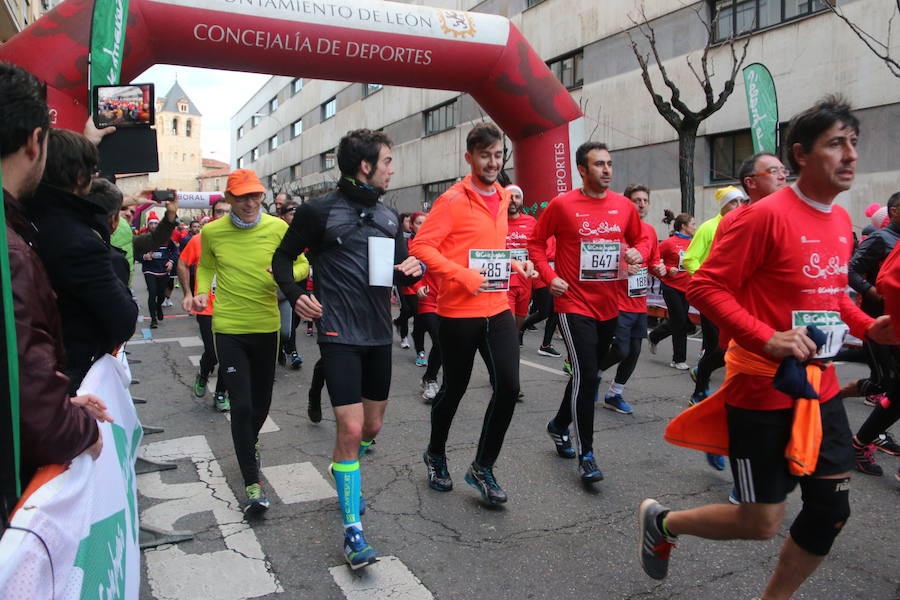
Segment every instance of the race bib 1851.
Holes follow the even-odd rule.
[[[835,311],[821,311],[809,310],[807,311],[792,311],[792,321],[793,327],[808,326],[813,325],[819,328],[826,336],[826,342],[814,358],[819,359],[831,358],[838,354],[849,331],[849,327],[840,319],[840,314]]]
[[[649,272],[647,267],[641,267],[636,273],[628,276],[628,297],[643,297],[648,295],[650,284]]]

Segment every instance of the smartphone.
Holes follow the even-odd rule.
[[[164,189],[166,190],[153,190],[151,193],[151,198],[153,202],[160,203],[173,200],[174,198],[174,194],[172,190]]]
[[[155,89],[153,83],[110,86],[93,86],[92,91],[92,112],[94,123],[97,128],[102,128],[110,126],[123,127],[149,127],[155,124]]]

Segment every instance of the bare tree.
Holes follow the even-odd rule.
[[[891,38],[893,21],[900,13],[900,0],[896,0],[896,10],[886,22],[887,28],[886,36],[883,42],[854,23],[838,9],[836,0],[824,0],[824,3],[830,10],[834,14],[847,25],[856,36],[874,53],[876,57],[884,62],[890,72],[896,77],[900,78],[900,63],[897,58],[891,57]]]
[[[650,53],[644,55],[629,30],[628,34],[633,52],[640,66],[643,81],[659,114],[675,129],[678,135],[679,163],[679,176],[681,195],[681,211],[694,214],[695,201],[694,192],[694,160],[697,131],[702,122],[721,108],[734,90],[734,82],[746,58],[749,35],[739,50],[733,35],[723,43],[730,49],[731,68],[721,91],[716,96],[711,79],[709,60],[710,51],[716,43],[715,35],[719,14],[716,10],[711,20],[706,20],[698,8],[696,12],[707,32],[707,41],[700,57],[698,70],[688,54],[685,60],[703,92],[704,104],[700,110],[692,110],[683,99],[681,88],[670,77],[658,53],[655,32],[646,15],[643,4],[640,7],[640,21],[631,20],[649,45]],[[668,101],[656,90],[649,71],[654,62],[668,91]]]

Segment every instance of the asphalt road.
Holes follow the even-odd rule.
[[[595,419],[595,452],[606,479],[591,487],[579,483],[574,462],[558,458],[543,429],[558,405],[566,380],[559,360],[538,356],[539,333],[528,333],[522,352],[521,381],[526,400],[518,406],[494,473],[511,498],[504,507],[486,507],[462,478],[474,452],[489,392],[488,375],[479,361],[451,431],[447,454],[456,489],[446,494],[428,488],[421,459],[429,435],[429,407],[422,403],[413,350],[394,349],[392,391],[384,428],[370,454],[363,461],[363,490],[369,507],[363,521],[368,539],[384,559],[361,573],[351,573],[342,563],[340,518],[328,470],[335,426],[325,397],[325,418],[316,426],[305,417],[308,384],[319,349],[300,329],[298,341],[305,362],[299,372],[278,367],[270,420],[260,438],[264,481],[273,505],[262,520],[244,523],[237,505],[244,495],[226,418],[211,408],[211,393],[201,400],[190,393],[201,349],[196,322],[176,307],[148,340],[140,330],[128,349],[135,380],[131,393],[149,401],[137,407],[144,424],[165,428],[164,432],[144,437],[143,454],[177,464],[178,469],[139,476],[141,523],[194,532],[194,540],[143,552],[141,598],[290,599],[571,599],[750,599],[759,595],[773,567],[788,526],[800,503],[796,493],[788,499],[788,522],[775,540],[719,542],[684,537],[673,552],[669,576],[663,583],[646,578],[637,561],[636,509],[642,498],[653,497],[677,509],[725,501],[732,484],[729,472],[713,472],[700,453],[669,445],[662,440],[664,424],[686,406],[692,387],[688,374],[668,368],[671,348],[665,341],[655,357],[646,348],[625,393],[635,412],[628,416],[597,408]],[[854,476],[851,494],[853,515],[826,562],[794,597],[808,599],[888,599],[900,595],[897,458],[878,453],[885,477]],[[859,399],[846,401],[851,424],[856,428],[870,412]],[[839,365],[841,379],[866,375],[864,366]],[[700,344],[689,341],[689,356],[695,357]]]

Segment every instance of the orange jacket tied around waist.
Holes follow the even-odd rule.
[[[692,406],[674,418],[665,429],[664,438],[669,443],[716,454],[728,455],[729,442],[725,402],[735,382],[734,376],[739,374],[769,377],[775,377],[779,364],[749,351],[732,342],[725,356],[726,368],[726,379],[722,386],[715,394]],[[822,427],[819,400],[802,398],[795,401],[793,422],[790,440],[785,450],[785,456],[792,474],[798,476],[810,475],[815,471],[822,438]],[[807,380],[818,394],[820,387],[822,370],[819,365],[811,364],[806,367]]]

